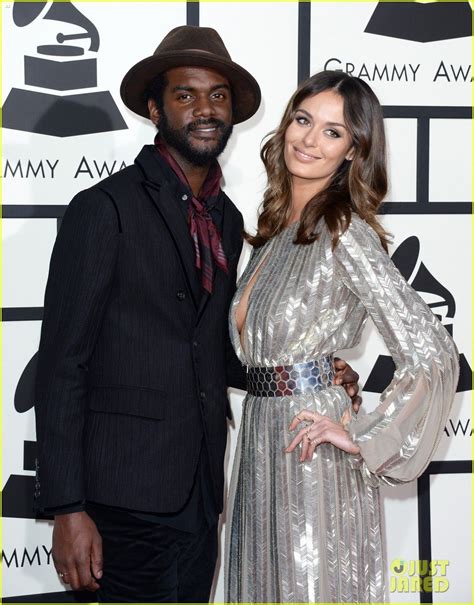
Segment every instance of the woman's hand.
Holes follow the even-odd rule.
[[[335,422],[327,416],[308,410],[303,410],[298,413],[292,421],[288,430],[295,430],[300,423],[305,422],[310,422],[311,424],[306,424],[298,433],[290,444],[284,451],[287,453],[293,452],[300,443],[302,446],[300,457],[301,462],[312,460],[315,448],[322,443],[330,443],[342,450],[350,454],[359,454],[360,448],[351,439],[348,432],[345,427],[350,416],[347,409],[340,422]]]
[[[336,357],[334,359],[335,373],[334,384],[343,386],[352,401],[352,405],[355,413],[357,413],[362,403],[362,399],[358,394],[359,390],[358,379],[359,381],[359,376],[346,361]]]

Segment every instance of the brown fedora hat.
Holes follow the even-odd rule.
[[[261,95],[260,88],[254,77],[242,67],[233,62],[219,34],[212,28],[192,26],[179,26],[169,32],[158,46],[153,55],[140,61],[129,70],[123,79],[120,90],[121,97],[126,106],[138,115],[149,117],[148,107],[145,98],[145,91],[154,78],[161,73],[176,67],[195,66],[213,69],[227,78],[231,86],[234,100],[233,123],[241,123],[254,115],[260,105]]]

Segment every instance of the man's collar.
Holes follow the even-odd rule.
[[[157,185],[167,184],[174,188],[178,188],[188,195],[191,195],[191,191],[183,184],[180,181],[173,171],[161,158],[154,145],[145,145],[135,159],[135,163],[141,168],[146,180]],[[224,200],[221,192],[212,208],[222,213]]]
[[[156,150],[154,145],[145,145],[135,159],[135,163],[141,168],[146,180],[152,183],[161,185],[165,182],[169,182],[169,176],[167,168],[161,160]]]

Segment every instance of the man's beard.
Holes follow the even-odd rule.
[[[160,135],[165,143],[176,150],[180,155],[192,165],[197,166],[205,166],[214,160],[223,152],[232,133],[233,129],[233,124],[227,125],[220,120],[211,118],[207,119],[201,118],[179,129],[175,129],[171,127],[165,113],[162,111],[158,125]],[[190,132],[198,126],[203,126],[216,127],[219,138],[211,149],[197,149],[189,142]]]

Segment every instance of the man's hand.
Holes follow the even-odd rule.
[[[96,591],[100,587],[96,580],[102,578],[102,540],[95,524],[85,511],[55,516],[53,535],[52,554],[56,569],[62,580],[76,590],[83,590]]]
[[[363,399],[358,394],[359,390],[358,379],[359,381],[359,376],[346,361],[339,358],[334,358],[334,363],[336,371],[334,382],[337,385],[342,385],[345,389],[352,401],[354,412],[358,412]]]

